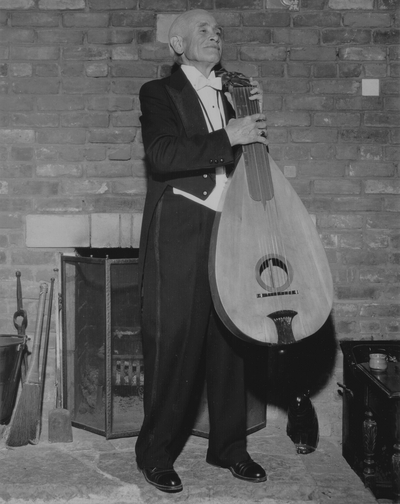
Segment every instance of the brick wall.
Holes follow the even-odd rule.
[[[271,154],[315,218],[331,264],[335,285],[334,325],[337,338],[400,339],[399,270],[400,219],[399,146],[400,141],[399,98],[400,57],[398,0],[0,0],[0,331],[15,333],[11,318],[15,310],[15,270],[22,270],[24,300],[33,332],[39,280],[50,280],[60,252],[71,251],[77,246],[136,246],[146,185],[139,121],[138,91],[145,81],[165,75],[171,67],[165,33],[176,14],[190,8],[209,8],[225,29],[224,66],[256,78],[263,84]],[[335,376],[317,399],[321,413],[323,434],[340,433]]]

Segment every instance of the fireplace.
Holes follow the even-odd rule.
[[[137,435],[143,419],[142,405],[143,391],[143,364],[139,315],[139,297],[137,275],[138,262],[137,258],[120,259],[62,256],[63,340],[63,388],[64,406],[70,410],[73,425],[104,435],[108,438]]]
[[[108,439],[138,435],[143,419],[143,395],[144,373],[141,338],[140,317],[140,298],[138,282],[138,264],[137,251],[128,258],[108,257],[113,249],[103,249],[96,257],[70,256],[61,256],[62,290],[63,392],[63,406],[70,411],[73,426],[85,429],[103,435]],[[266,400],[264,392],[265,376],[265,363],[259,362],[258,368],[255,362],[259,357],[259,349],[251,346],[246,357],[248,372],[247,414],[248,432],[252,432],[266,426]],[[204,386],[202,395],[199,399],[198,413],[192,431],[194,435],[208,437],[208,409]]]

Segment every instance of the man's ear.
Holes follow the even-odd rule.
[[[171,37],[170,41],[170,45],[174,51],[177,55],[182,55],[184,51],[183,45],[183,41],[182,37],[177,35],[178,36],[175,36]]]

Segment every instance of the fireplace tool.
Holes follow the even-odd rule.
[[[44,334],[42,354],[40,368],[40,382],[41,390],[40,413],[40,422],[38,434],[36,442],[31,444],[36,444],[39,440],[40,437],[42,424],[41,425],[43,402],[44,392],[46,371],[47,365],[47,360],[49,341],[51,321],[52,307],[54,285],[55,279],[51,277],[50,284],[50,290],[47,311],[46,325]]]
[[[71,419],[69,410],[62,408],[62,401],[61,374],[61,344],[60,321],[60,304],[59,299],[58,278],[56,284],[56,336],[55,351],[56,355],[55,376],[56,400],[56,408],[49,411],[48,418],[48,439],[50,443],[61,442],[72,442],[73,440]],[[56,268],[54,271],[58,271]]]
[[[25,379],[12,416],[6,441],[6,445],[14,447],[36,442],[40,423],[41,401],[41,390],[39,374],[39,359],[45,304],[48,287],[47,283],[42,282],[40,286],[38,310],[35,329],[35,334],[28,368]]]
[[[11,416],[17,394],[20,379],[22,373],[22,379],[24,382],[27,365],[27,336],[25,332],[27,325],[27,313],[23,308],[21,281],[21,272],[16,270],[17,286],[17,311],[14,313],[13,320],[14,325],[17,330],[18,335],[21,339],[10,377],[8,383],[2,405],[1,417],[2,423],[7,423]]]

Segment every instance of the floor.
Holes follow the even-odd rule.
[[[23,503],[116,504],[163,504],[167,503],[208,504],[373,504],[378,502],[348,465],[341,455],[340,445],[329,438],[321,438],[316,452],[305,455],[298,455],[293,444],[286,434],[283,426],[269,421],[267,427],[249,436],[248,441],[249,451],[254,459],[265,467],[268,475],[268,482],[256,484],[246,483],[234,478],[228,470],[216,468],[204,463],[207,439],[192,436],[175,465],[185,488],[178,494],[167,494],[157,490],[147,483],[136,467],[134,455],[135,438],[109,440],[86,431],[73,428],[73,443],[48,443],[45,425],[38,445],[9,449],[0,441],[0,503],[15,504]]]

